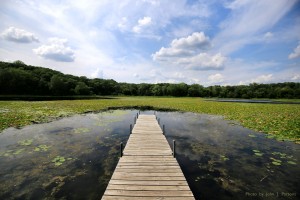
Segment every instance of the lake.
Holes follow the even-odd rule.
[[[9,128],[0,133],[0,199],[100,199],[104,192],[111,176],[118,161],[120,141],[125,144],[129,136],[129,125],[133,123],[137,110],[113,110],[104,112],[73,116],[48,123],[27,126],[21,129]],[[291,142],[281,142],[268,138],[262,133],[258,133],[242,127],[234,121],[227,121],[219,116],[189,113],[173,112],[156,112],[161,124],[165,124],[166,136],[168,141],[176,140],[177,154],[177,159],[197,200],[198,199],[245,199],[249,198],[264,199],[296,199],[299,195],[298,189],[299,187],[300,173],[298,165],[300,157],[298,145]],[[141,114],[153,114],[155,111],[141,111]]]

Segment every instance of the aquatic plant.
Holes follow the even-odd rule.
[[[269,158],[273,161],[271,162],[273,165],[280,166],[282,163],[282,161],[278,159],[272,158],[274,157]]]
[[[260,157],[263,156],[263,152],[262,154],[259,150],[253,150],[254,154],[255,155]]]
[[[66,160],[64,157],[60,156],[56,156],[52,161],[52,164],[53,162],[55,166],[59,166],[63,164]]]
[[[287,163],[292,165],[296,165],[297,163],[293,161],[287,161]]]
[[[291,140],[300,143],[300,105],[280,104],[252,104],[238,103],[220,102],[206,101],[200,98],[178,98],[144,97],[120,97],[116,99],[86,100],[58,101],[44,101],[36,102],[14,101],[0,101],[0,107],[6,112],[0,112],[0,130],[10,127],[18,127],[34,123],[38,123],[50,121],[58,117],[67,116],[79,113],[84,113],[93,111],[96,112],[110,108],[132,107],[147,106],[156,109],[170,109],[198,113],[203,113],[223,116],[228,120],[233,120],[237,121],[243,126],[259,132],[268,133],[273,136],[278,140]]]
[[[224,161],[226,161],[230,159],[224,155],[220,155],[220,158]]]
[[[33,140],[34,139],[28,139],[20,141],[17,143],[23,146],[30,146],[32,144]]]
[[[49,151],[47,150],[51,147],[50,146],[44,145],[40,145],[37,147],[35,147],[34,151],[37,152],[43,151],[44,152]]]
[[[254,137],[253,138],[257,136],[253,134],[249,134],[248,136],[250,137]]]
[[[22,153],[25,149],[23,148],[21,149],[19,149],[14,152],[13,151],[13,155],[18,155]]]
[[[0,152],[0,158],[1,156],[8,157],[15,155],[18,155],[24,152],[25,150],[25,148],[20,148],[22,149],[11,150],[7,150],[4,152]]]
[[[86,133],[90,131],[90,129],[88,128],[76,128],[75,130],[74,128],[74,133],[79,134]]]

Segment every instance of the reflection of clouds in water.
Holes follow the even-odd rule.
[[[167,138],[172,147],[172,140],[176,139],[177,152],[179,164],[185,168],[187,177],[192,177],[189,183],[203,194],[215,194],[220,198],[223,190],[237,198],[245,198],[233,193],[238,188],[246,187],[254,191],[277,189],[289,191],[295,189],[298,183],[295,176],[299,171],[296,165],[287,163],[288,160],[298,164],[300,147],[292,143],[285,142],[281,143],[267,138],[263,135],[237,125],[232,126],[232,122],[223,120],[222,116],[204,115],[191,113],[169,112],[156,112],[161,122],[161,126],[165,124]],[[125,142],[129,134],[129,124],[133,123],[133,119],[137,111],[121,110],[75,116],[61,119],[50,123],[27,126],[21,129],[6,129],[0,135],[0,168],[10,180],[4,179],[0,187],[0,199],[3,190],[13,195],[18,195],[24,192],[29,195],[34,194],[33,190],[41,185],[51,183],[54,174],[62,174],[65,178],[61,180],[69,190],[80,196],[77,191],[78,186],[72,181],[71,185],[65,180],[79,180],[76,174],[81,174],[87,182],[87,187],[93,188],[92,193],[99,194],[99,188],[105,189],[106,185],[99,186],[93,182],[94,178],[98,180],[102,179],[104,171],[111,174],[115,168],[110,165],[117,161],[112,160],[118,153],[117,147],[120,141]],[[78,158],[64,163],[54,169],[52,161],[57,155],[66,158]],[[201,185],[197,185],[201,182],[205,184],[212,178],[221,190],[215,191],[213,187],[205,187],[205,192]],[[211,175],[203,174],[208,179],[200,180],[196,184],[194,174],[198,175],[204,171]],[[33,139],[32,145],[19,147],[17,141]],[[271,165],[270,156],[283,161],[281,166]],[[52,146],[46,151],[33,151],[41,145]],[[68,197],[62,187],[54,186],[55,191]],[[257,184],[268,172],[267,168],[275,172]],[[253,148],[263,153],[260,158],[254,155]],[[11,157],[3,157],[7,150],[11,150]],[[216,176],[212,176],[219,171],[221,172],[220,179],[215,180]],[[43,193],[47,195],[53,188],[46,188]],[[97,121],[103,123],[99,127],[94,125]],[[153,111],[147,111],[140,114],[153,114]],[[286,154],[286,158],[281,159],[282,152]],[[74,130],[79,130],[80,134],[75,134]],[[249,137],[249,133],[254,135],[257,137]],[[269,152],[281,152],[274,155]],[[290,160],[287,156],[293,156]],[[106,177],[107,181],[111,177]],[[82,175],[83,170],[86,174]],[[31,177],[29,181],[27,177]]]
[[[2,183],[0,186],[0,199],[4,199],[2,194],[7,194],[16,199],[21,194],[26,194],[23,198],[30,198],[36,191],[34,190],[44,185],[43,192],[38,194],[40,199],[44,199],[51,196],[50,193],[62,195],[67,198],[69,194],[78,195],[77,197],[82,199],[88,194],[99,196],[99,188],[104,191],[106,185],[104,179],[109,180],[108,174],[113,172],[106,172],[108,169],[114,171],[111,165],[115,163],[117,159],[116,147],[118,146],[120,141],[124,141],[128,134],[128,127],[131,121],[130,119],[137,112],[129,111],[113,111],[109,112],[94,114],[76,115],[72,117],[63,118],[49,123],[39,124],[24,127],[21,129],[10,128],[3,131],[0,135],[0,163],[1,173],[6,174],[5,178],[1,179]],[[77,189],[79,185],[75,183],[83,176],[86,181],[88,191],[85,193]],[[105,123],[105,127],[98,127],[94,125],[95,121],[100,119]],[[62,176],[61,184],[52,181],[54,174],[58,177]],[[65,161],[55,165],[55,158],[65,158]],[[98,179],[102,180],[100,185],[93,183],[98,183]],[[25,146],[18,144],[21,140]],[[71,192],[65,191],[67,187]],[[102,163],[106,163],[104,167]]]
[[[180,165],[184,165],[185,171],[188,175],[188,181],[191,186],[195,188],[203,194],[214,194],[219,198],[226,198],[226,194],[222,193],[224,189],[233,198],[241,199],[245,196],[240,196],[234,192],[250,190],[256,191],[269,190],[284,190],[288,191],[297,189],[296,186],[298,181],[295,176],[299,171],[293,164],[293,159],[283,159],[281,166],[272,164],[270,157],[275,156],[271,154],[272,151],[285,152],[285,154],[293,156],[294,160],[299,160],[299,146],[290,142],[279,142],[275,140],[267,139],[263,133],[258,133],[240,126],[236,122],[224,120],[222,116],[203,115],[190,113],[160,113],[160,117],[166,126],[167,132],[167,137],[169,141],[176,139],[177,154]],[[220,177],[206,176],[204,183],[210,179],[217,180],[217,184],[223,189],[217,191],[212,188],[203,189],[203,185],[198,185],[201,181],[198,176],[204,172],[208,170],[206,173],[210,174],[216,170],[222,172]],[[259,149],[263,156],[255,156],[252,149]],[[257,180],[267,176],[264,180],[258,184]],[[193,166],[198,162],[200,166]],[[253,134],[255,137],[248,136]],[[288,187],[286,183],[290,183]]]

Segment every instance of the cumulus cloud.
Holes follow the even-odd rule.
[[[208,77],[208,79],[211,84],[216,83],[220,83],[224,82],[224,76],[218,73],[217,74],[211,75]]]
[[[202,32],[194,32],[192,35],[178,39],[174,39],[171,43],[171,48],[182,49],[203,49],[209,46],[210,46],[210,41],[209,37],[205,36],[206,35]]]
[[[162,47],[161,49],[153,54],[152,55],[153,60],[167,64],[183,66],[188,69],[198,70],[221,69],[223,66],[226,59],[222,54],[218,53],[214,55],[211,55],[203,51],[207,49],[207,48],[211,46],[209,38],[202,32],[196,32],[189,36],[177,39],[174,39],[171,43],[169,48]]]
[[[272,32],[268,32],[264,34],[264,38],[268,39],[273,37],[273,33]]]
[[[299,81],[300,79],[300,74],[298,74],[294,75],[291,79],[293,81]]]
[[[190,57],[188,57],[178,58],[176,63],[182,66],[186,66],[184,67],[188,69],[199,70],[215,70],[222,69],[223,66],[226,60],[226,57],[222,56],[223,55],[219,53],[214,55],[210,55],[206,53],[200,53],[194,56]]]
[[[29,32],[22,29],[20,29],[13,27],[9,27],[9,28],[3,31],[1,35],[4,39],[10,41],[20,43],[26,43],[39,42],[38,38],[32,33]]]
[[[252,82],[258,83],[262,83],[269,82],[273,79],[273,74],[269,74],[267,75],[263,75],[256,77],[258,78],[252,79]]]
[[[138,24],[137,25],[133,27],[133,32],[137,33],[141,33],[142,29],[147,26],[149,26],[152,22],[152,21],[151,17],[145,17],[143,18],[138,20]]]
[[[300,56],[300,41],[298,45],[294,50],[294,52],[293,52],[290,54],[289,54],[288,58],[291,59],[299,58]]]
[[[100,70],[100,68],[98,68],[91,74],[91,78],[98,78],[103,79],[103,72],[104,71]]]
[[[73,62],[75,58],[74,53],[74,52],[70,47],[66,46],[67,44],[67,39],[54,38],[50,38],[49,40],[49,44],[45,45],[43,45],[33,50],[34,53],[46,59],[47,59],[64,62]]]
[[[269,74],[265,75],[261,75],[253,79],[246,81],[241,81],[240,80],[239,85],[245,85],[251,83],[270,83],[273,79],[273,74]]]

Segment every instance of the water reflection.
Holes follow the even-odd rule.
[[[125,143],[129,135],[129,124],[133,122],[133,116],[137,111],[128,111],[118,110],[95,114],[79,115],[72,117],[62,119],[51,123],[28,126],[20,130],[12,128],[3,131],[0,135],[0,199],[100,199],[104,191],[118,160],[118,145],[121,141]]]
[[[137,110],[116,110],[94,114],[79,115],[59,120],[51,123],[28,126],[19,130],[12,128],[3,131],[0,135],[0,199],[100,199],[118,161],[119,147],[120,142],[126,143],[129,135],[129,124],[133,123]],[[165,124],[166,135],[170,145],[174,138],[177,143],[177,159],[197,200],[198,199],[257,199],[296,199],[300,194],[296,192],[299,187],[300,174],[298,165],[299,161],[299,146],[290,142],[279,142],[275,140],[266,138],[264,134],[258,133],[242,127],[235,122],[223,120],[221,116],[203,115],[191,113],[169,112],[156,112],[161,124]],[[153,114],[153,111],[143,111],[142,114]]]
[[[197,199],[244,199],[251,198],[257,194],[256,199],[265,199],[267,194],[269,199],[289,199],[285,194],[291,194],[290,199],[296,199],[297,192],[299,187],[300,173],[298,165],[299,159],[299,146],[290,142],[279,142],[275,140],[266,138],[265,134],[258,133],[244,128],[233,122],[222,120],[222,117],[207,115],[198,115],[191,113],[158,113],[159,117],[165,125],[167,138],[170,144],[174,138],[177,142],[177,158],[192,190]]]

